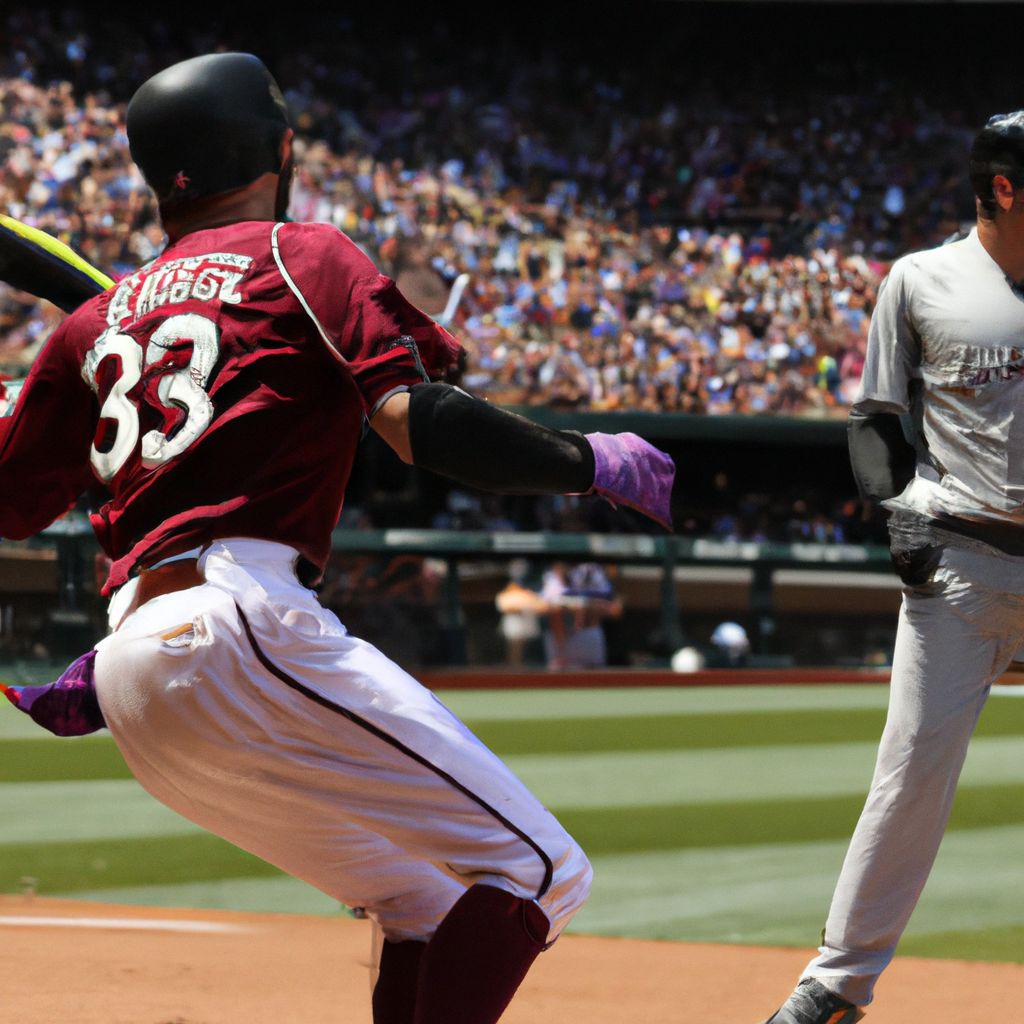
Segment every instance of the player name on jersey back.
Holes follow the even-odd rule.
[[[215,252],[166,261],[154,267],[145,267],[121,282],[109,306],[107,320],[112,325],[121,323],[128,318],[135,320],[164,305],[182,303],[190,299],[206,302],[214,299],[236,305],[244,300],[237,288],[253,261],[253,257],[223,252]]]

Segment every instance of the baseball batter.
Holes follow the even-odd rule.
[[[367,421],[406,460],[474,486],[506,493],[602,493],[667,523],[672,461],[633,435],[583,435],[545,430],[436,381],[461,355],[457,341],[411,305],[344,234],[327,225],[282,223],[291,175],[291,132],[280,91],[258,58],[222,53],[179,63],[143,84],[127,110],[132,154],[159,198],[170,246],[156,261],[79,307],[51,337],[0,425],[1,534],[19,539],[46,527],[87,489],[101,490],[107,500],[92,522],[111,559],[111,634],[50,687],[10,691],[11,699],[59,733],[85,732],[105,722],[141,785],[182,815],[375,918],[385,937],[372,1003],[375,1024],[483,1024],[497,1020],[537,954],[556,938],[587,896],[591,870],[581,849],[519,781],[432,695],[321,607],[310,587],[322,573],[358,442]]]
[[[928,877],[945,829],[970,738],[991,687],[1024,638],[1024,111],[993,117],[972,143],[969,174],[977,199],[977,226],[966,239],[897,260],[883,285],[871,325],[863,380],[850,422],[850,456],[863,493],[889,508],[893,560],[905,584],[892,673],[890,705],[870,794],[852,840],[834,896],[821,947],[789,1001],[770,1019],[775,1024],[847,1024],[859,1018],[893,953]]]

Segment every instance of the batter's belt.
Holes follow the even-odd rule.
[[[137,589],[122,619],[126,617],[152,599],[165,594],[202,585],[206,581],[197,566],[197,562],[190,558],[169,563],[150,570],[143,569],[139,572]]]

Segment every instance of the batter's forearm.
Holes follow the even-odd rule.
[[[444,384],[422,384],[411,388],[408,409],[412,462],[472,487],[502,494],[599,494],[614,504],[632,507],[671,530],[670,503],[675,471],[673,460],[634,433],[611,434],[553,430],[469,396],[458,389]]]
[[[371,419],[371,425],[404,460],[472,488],[499,494],[526,495],[598,493],[613,503],[628,505],[671,529],[670,501],[675,469],[672,459],[633,433],[609,434],[553,430],[471,396],[450,385],[424,383],[391,397]]]
[[[425,468],[476,489],[508,494],[576,493],[589,490],[594,481],[594,456],[591,446],[580,434],[550,430],[529,420],[472,397],[452,386],[423,384],[391,397],[370,420],[370,425],[406,463]]]
[[[412,463],[474,488],[501,494],[553,494],[589,492],[595,481],[595,456],[590,442],[578,432],[552,430],[444,384],[421,384],[410,389],[408,405],[408,429]]]

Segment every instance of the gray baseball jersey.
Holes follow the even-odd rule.
[[[1008,278],[983,247],[974,228],[967,239],[898,259],[882,286],[872,320],[862,383],[855,406],[865,412],[909,412],[911,405],[909,382],[916,378],[923,382],[923,431],[933,465],[919,464],[916,477],[901,495],[885,503],[888,508],[934,516],[951,516],[1024,524],[1024,366],[1024,291]]]

